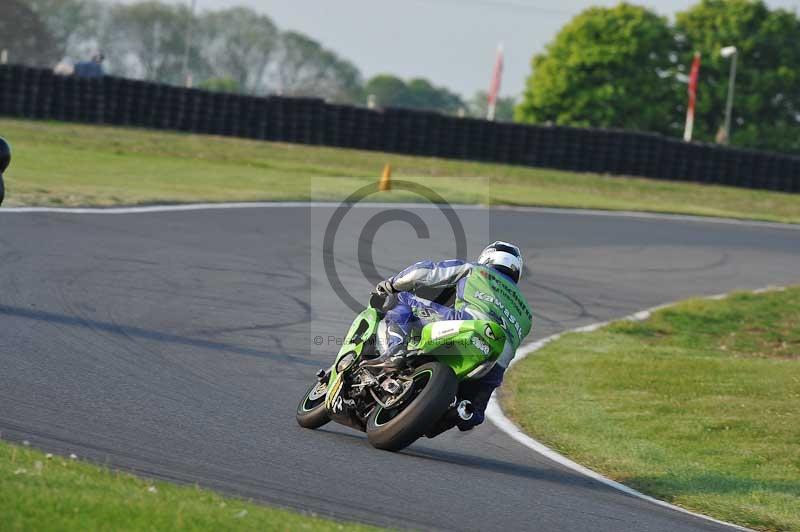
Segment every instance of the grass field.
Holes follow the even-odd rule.
[[[363,531],[378,529],[349,523],[343,524],[320,518],[267,507],[232,498],[223,497],[207,490],[144,479],[64,457],[48,455],[30,448],[0,443],[0,530],[7,530],[173,530],[258,530],[281,531],[309,530],[320,531],[334,530]]]
[[[753,528],[769,530],[800,530],[800,288],[758,295],[741,293],[721,301],[692,300],[658,312],[645,322],[619,322],[596,332],[568,334],[517,365],[508,375],[502,402],[507,413],[531,435],[574,460],[641,491],[693,510]]]
[[[253,141],[239,139],[44,122],[35,122],[1,119],[0,134],[11,142],[15,153],[7,175],[7,205],[104,206],[177,202],[283,200],[339,200],[360,186],[375,181],[386,163],[392,163],[395,177],[417,181],[435,190],[450,202],[548,206],[679,213],[800,223],[800,196],[780,193],[652,180],[571,173],[551,170],[395,155],[383,153]],[[387,201],[411,199],[407,194],[391,192],[380,196]]]

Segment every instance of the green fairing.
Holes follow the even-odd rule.
[[[410,340],[408,346],[409,351],[432,356],[452,368],[458,380],[478,378],[493,365],[502,353],[508,335],[515,350],[531,329],[531,314],[530,309],[515,284],[489,268],[476,265],[476,272],[469,277],[464,292],[465,303],[506,324],[505,328],[494,321],[472,320],[436,321],[423,327],[419,337]],[[353,367],[360,358],[365,345],[376,341],[377,326],[380,321],[378,313],[374,308],[367,308],[356,317],[330,370],[326,400],[326,406],[330,409],[343,387],[337,367],[342,358],[353,352],[355,356],[349,367]]]
[[[419,340],[409,342],[409,350],[418,350],[423,354],[431,354],[441,362],[451,367],[459,380],[470,378],[470,373],[494,363],[503,351],[506,336],[501,326],[493,322],[478,320],[454,320],[435,322],[427,325],[422,329]],[[478,372],[480,376],[484,372]]]
[[[330,405],[341,388],[333,386],[339,375],[337,371],[337,365],[342,358],[349,353],[355,353],[355,362],[359,360],[364,346],[371,342],[375,342],[375,333],[380,320],[376,309],[372,308],[366,308],[354,320],[346,336],[333,365],[331,366],[326,399],[326,405]]]
[[[530,308],[516,285],[501,274],[490,268],[476,265],[472,274],[468,277],[463,294],[464,303],[459,304],[459,309],[465,305],[472,308],[476,308],[493,317],[499,322],[505,323],[505,330],[511,341],[514,349],[518,348],[524,338],[529,334],[532,324],[532,316]]]

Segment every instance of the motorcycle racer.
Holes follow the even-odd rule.
[[[4,187],[3,174],[10,162],[11,158],[11,150],[9,144],[0,136],[0,205],[2,205],[4,197]]]
[[[492,392],[502,384],[505,371],[519,346],[532,328],[531,310],[517,285],[522,271],[523,262],[519,247],[506,242],[496,241],[484,249],[475,263],[456,260],[418,262],[375,286],[379,295],[392,296],[378,336],[378,345],[381,357],[373,363],[384,363],[388,359],[402,357],[409,337],[427,323],[443,320],[487,320],[499,324],[507,334],[503,352],[495,365],[478,379],[463,382],[459,390],[460,398],[471,400],[474,411],[470,420],[458,422],[458,426],[463,432],[483,423],[485,410]],[[423,296],[437,293],[436,301],[449,300],[446,305]]]

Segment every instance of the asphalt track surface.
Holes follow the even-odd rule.
[[[318,431],[301,430],[294,421],[295,405],[317,368],[328,364],[335,349],[312,350],[310,338],[323,329],[342,333],[353,316],[337,299],[317,297],[325,283],[313,271],[315,221],[308,207],[286,207],[106,215],[0,212],[0,430],[4,439],[25,440],[47,450],[75,454],[151,476],[206,486],[262,501],[336,517],[404,528],[467,530],[625,530],[648,531],[717,530],[725,527],[651,504],[584,478],[523,447],[487,423],[471,435],[451,434],[417,443],[398,455],[373,450],[361,434],[332,424]],[[490,236],[516,241],[526,250],[527,271],[522,287],[536,313],[535,338],[686,297],[800,282],[800,230],[694,221],[548,212],[462,210],[462,219],[488,215]],[[391,245],[392,232],[405,230],[399,226],[378,232],[374,248],[381,272],[389,273],[423,254],[447,247],[443,242],[421,241],[418,248]],[[353,261],[340,261],[346,285],[358,277]],[[366,291],[368,281],[352,282]]]

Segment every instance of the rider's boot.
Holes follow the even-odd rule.
[[[407,335],[403,328],[396,324],[387,324],[387,342],[383,351],[378,357],[363,362],[362,365],[369,367],[379,367],[389,369],[400,369],[405,363],[405,357],[407,353]]]

